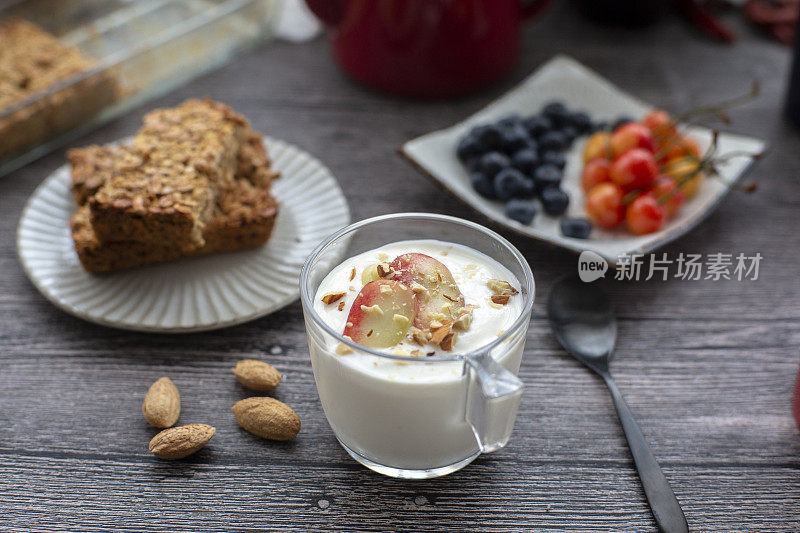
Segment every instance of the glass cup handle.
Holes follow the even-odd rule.
[[[524,385],[519,378],[500,364],[487,352],[467,357],[465,367],[467,378],[466,418],[472,428],[482,453],[492,452],[506,445],[511,435]]]

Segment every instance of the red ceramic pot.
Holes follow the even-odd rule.
[[[535,0],[523,6],[519,0],[305,0],[310,8],[330,29],[330,37],[335,58],[343,69],[355,79],[373,88],[399,95],[418,97],[440,97],[464,94],[482,87],[503,76],[512,68],[519,56],[521,24],[535,17],[552,0]]]

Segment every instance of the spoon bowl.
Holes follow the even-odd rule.
[[[577,359],[597,372],[607,368],[613,353],[617,332],[617,322],[611,301],[597,283],[585,283],[575,276],[562,279],[553,289],[548,302],[548,315],[552,329],[559,343]]]

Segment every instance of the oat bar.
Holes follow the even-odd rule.
[[[106,105],[117,99],[117,85],[110,71],[92,72],[97,62],[82,55],[78,49],[64,44],[54,37],[31,23],[18,19],[11,19],[0,23],[0,140],[0,158],[18,152],[50,137],[85,122]],[[57,84],[72,81],[59,90]],[[22,101],[36,96],[25,106]],[[23,105],[18,109],[10,111],[14,105]]]
[[[78,256],[84,268],[91,273],[100,274],[156,263],[174,260],[184,257],[193,257],[215,253],[253,248],[264,244],[269,238],[273,230],[278,207],[267,188],[254,186],[247,178],[236,180],[215,206],[214,215],[206,226],[204,232],[205,245],[185,254],[175,247],[151,245],[139,242],[101,242],[95,234],[90,219],[88,206],[81,207],[71,220],[72,234]]]
[[[136,168],[115,168],[111,176],[89,199],[92,226],[100,242],[135,241],[159,245],[175,246],[186,252],[204,245],[203,230],[213,213],[215,201],[221,189],[231,184],[237,165],[236,157],[248,127],[245,119],[223,104],[207,100],[190,100],[174,108],[156,110],[145,116],[144,125],[134,139],[131,148],[142,156],[144,163]]]

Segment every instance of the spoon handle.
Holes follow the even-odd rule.
[[[615,382],[609,373],[605,372],[601,374],[611,394],[639,475],[646,496],[656,521],[661,531],[665,533],[671,533],[688,532],[688,524],[678,501],[633,416]]]

